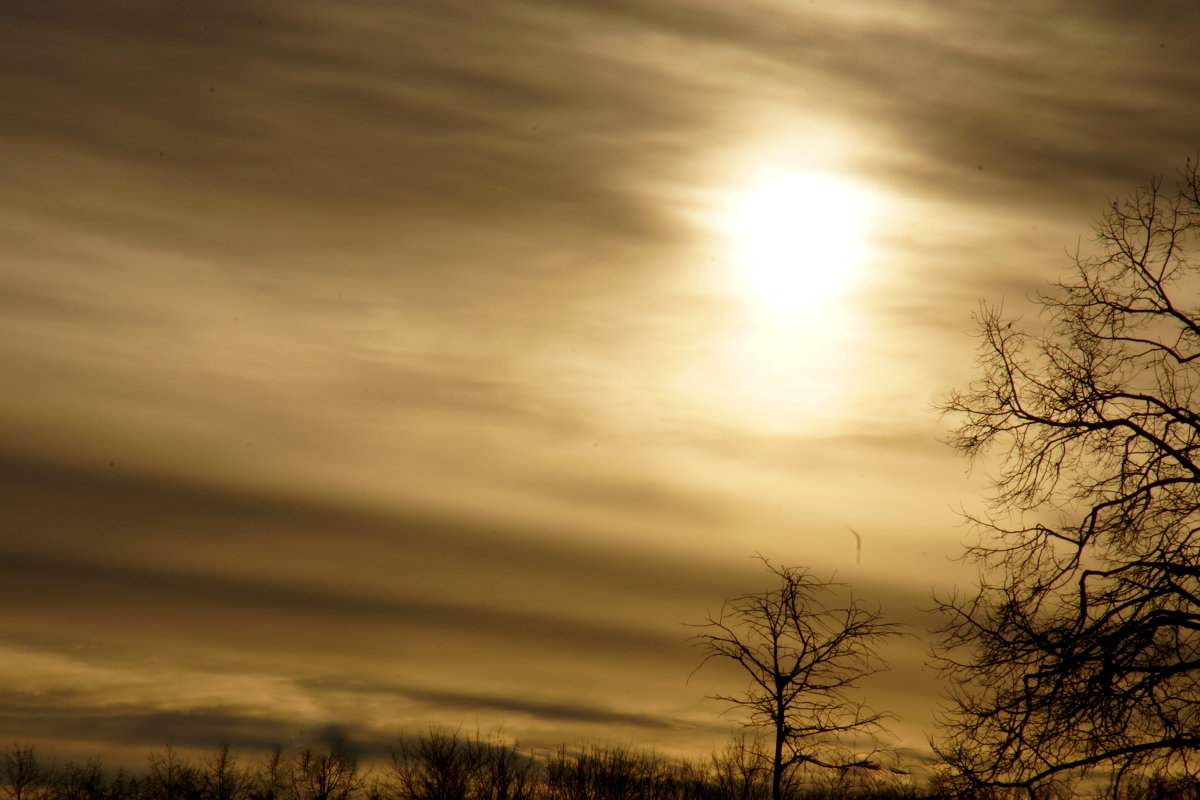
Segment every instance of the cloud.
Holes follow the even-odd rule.
[[[691,658],[679,622],[722,598],[739,579],[754,575],[750,563],[733,568],[663,550],[660,554],[580,541],[562,531],[521,529],[503,521],[448,516],[411,509],[366,511],[311,500],[128,473],[122,467],[85,469],[11,458],[0,463],[1,495],[15,534],[0,541],[0,596],[23,612],[6,623],[0,638],[41,649],[85,645],[75,656],[116,659],[123,669],[150,655],[181,666],[190,662],[217,668],[290,674],[348,668],[368,658],[368,672],[395,664],[411,673],[437,669],[475,675],[480,651],[501,653],[489,680],[508,681],[521,670],[547,671],[590,653],[590,666],[577,671],[581,682],[594,671],[627,669],[633,664],[674,664]],[[422,652],[438,653],[427,663],[417,656]]]
[[[319,649],[322,636],[316,635],[324,626],[385,624],[396,630],[425,630],[436,636],[469,636],[480,645],[484,639],[526,647],[531,640],[580,653],[636,653],[647,658],[657,651],[675,651],[679,641],[615,624],[605,625],[552,614],[537,614],[502,610],[483,603],[457,603],[411,598],[387,598],[278,584],[259,579],[233,579],[166,569],[153,570],[99,562],[8,553],[0,570],[7,603],[38,595],[42,599],[24,615],[29,620],[75,615],[101,624],[120,625],[122,618],[147,630],[176,631],[175,636],[202,633],[210,637],[233,633],[240,642],[258,641],[265,646],[270,640],[301,653],[309,648]],[[284,618],[300,622],[283,639],[269,629]],[[291,638],[306,627],[315,635]]]
[[[165,709],[133,703],[88,703],[85,698],[0,692],[0,730],[26,741],[51,742],[53,756],[64,742],[80,758],[91,758],[98,749],[116,757],[105,766],[143,769],[147,755],[167,747],[191,756],[206,756],[222,744],[228,744],[236,757],[257,758],[278,747],[286,751],[299,746],[335,747],[369,761],[384,760],[400,731],[375,730],[359,724],[340,722],[318,722],[237,706],[213,706],[182,709]]]
[[[304,680],[345,672],[421,709],[478,707],[562,724],[606,723],[674,735],[683,621],[758,581],[751,552],[831,566],[852,558],[839,533],[849,524],[868,536],[861,576],[902,606],[936,566],[961,465],[937,443],[927,404],[969,370],[968,316],[980,297],[1023,295],[1063,264],[1061,254],[1110,192],[1128,189],[1194,148],[1195,7],[1173,2],[905,4],[657,2],[315,3],[222,0],[188,8],[137,0],[20,2],[0,19],[0,87],[9,103],[0,131],[11,165],[0,191],[0,356],[11,388],[0,402],[0,494],[10,526],[0,541],[0,596],[20,611],[0,629],[0,640],[164,681],[190,662],[215,673]],[[720,259],[704,211],[755,167],[846,171],[880,198],[880,256],[847,302],[845,335],[825,329],[742,337],[762,316],[715,285]],[[360,697],[313,700],[311,719],[376,718]],[[120,723],[154,732],[187,719],[133,703]],[[198,731],[232,711],[193,696]],[[554,681],[567,664],[572,682],[549,699],[520,689]],[[637,672],[643,693],[623,702],[621,676]]]
[[[343,691],[366,694],[376,697],[399,697],[441,710],[471,712],[490,711],[508,715],[530,716],[540,720],[595,724],[618,724],[650,729],[689,727],[685,722],[658,715],[636,713],[601,707],[586,702],[542,700],[528,697],[489,694],[466,691],[451,691],[407,686],[391,683],[323,676],[297,681],[302,686],[319,691]]]
[[[94,561],[121,569],[203,569],[253,561],[263,566],[284,565],[297,558],[321,562],[334,554],[354,563],[366,555],[389,568],[402,566],[405,558],[464,558],[484,562],[489,568],[521,569],[572,582],[615,579],[646,592],[661,584],[664,570],[673,574],[671,591],[706,592],[722,584],[708,562],[663,555],[653,558],[615,546],[579,541],[568,532],[551,527],[519,526],[507,520],[482,517],[466,511],[457,514],[414,506],[371,507],[285,492],[257,490],[246,484],[225,484],[217,478],[197,479],[139,471],[136,465],[85,458],[73,464],[12,453],[0,455],[1,492],[13,523],[31,534],[2,542],[12,553]],[[330,532],[341,533],[336,543],[329,540]]]
[[[544,234],[565,223],[632,237],[659,230],[657,209],[628,190],[638,164],[655,157],[645,146],[657,125],[680,126],[701,121],[684,96],[665,106],[631,90],[630,73],[613,73],[609,58],[581,54],[574,45],[584,31],[524,15],[518,6],[325,7],[262,2],[185,12],[117,3],[102,22],[81,3],[52,3],[50,10],[29,11],[8,22],[21,44],[9,53],[26,105],[7,121],[8,135],[29,151],[29,186],[39,202],[90,226],[105,225],[147,239],[209,252],[240,240],[253,246],[267,228],[274,247],[283,235],[305,237],[321,231],[364,230],[395,221],[397,213],[440,228],[438,220],[453,216],[455,226],[496,220],[522,227],[531,219]],[[110,187],[104,204],[65,205],[49,192],[46,180],[87,181],[89,171],[64,171],[67,160],[87,156],[122,166],[127,181]],[[212,225],[221,226],[220,243],[211,239]],[[303,222],[318,214],[318,231]],[[241,224],[247,211],[256,225]]]
[[[31,704],[19,698],[3,697],[0,701],[0,730],[19,736],[24,741],[35,740],[87,742],[109,746],[120,745],[132,748],[159,748],[170,745],[186,749],[209,750],[226,741],[236,750],[260,751],[289,744],[297,739],[303,729],[295,720],[273,719],[247,714],[240,709],[192,709],[184,711],[167,711],[134,707],[109,707],[98,709],[75,705],[61,707]]]

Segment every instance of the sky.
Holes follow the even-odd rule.
[[[737,718],[704,696],[742,685],[735,671],[696,667],[689,627],[728,597],[770,585],[756,554],[838,579],[914,634],[887,647],[891,670],[863,688],[909,760],[926,753],[940,686],[927,661],[930,592],[971,585],[972,572],[954,560],[968,535],[958,512],[982,507],[988,480],[947,446],[938,400],[974,376],[972,316],[984,301],[1029,314],[1028,297],[1058,277],[1108,201],[1181,164],[1200,147],[1200,7],[1191,2],[783,0],[437,0],[208,0],[200,2],[14,0],[0,18],[0,441],[0,741],[31,741],[48,752],[139,763],[152,747],[253,749],[337,734],[365,750],[433,724],[495,731],[532,748],[603,740],[698,756],[722,745]]]

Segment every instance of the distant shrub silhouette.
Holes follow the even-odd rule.
[[[251,775],[245,770],[239,767],[237,757],[232,753],[228,743],[221,743],[214,753],[202,760],[202,772],[205,800],[249,800],[252,784]]]
[[[294,758],[285,783],[287,800],[354,800],[362,786],[362,781],[358,773],[357,759],[347,753],[335,749],[321,750],[305,746]]]
[[[475,743],[461,736],[459,732],[431,729],[427,734],[411,737],[402,737],[391,749],[391,770],[396,796],[405,800],[465,800],[476,795],[476,785],[480,782],[481,760],[479,750]]]
[[[285,796],[285,786],[289,769],[288,761],[281,749],[276,746],[257,768],[248,772],[248,800],[282,800]]]
[[[705,776],[699,769],[685,761],[668,759],[658,754],[619,746],[592,745],[578,750],[569,750],[564,747],[550,755],[546,764],[546,800],[678,800],[706,795],[709,789]]]
[[[109,770],[97,759],[55,767],[41,760],[32,744],[15,744],[5,750],[0,767],[0,800],[763,800],[770,791],[765,772],[749,758],[752,751],[742,736],[707,760],[690,761],[628,746],[593,744],[535,754],[503,741],[500,737],[467,736],[456,730],[432,728],[425,733],[399,737],[387,762],[364,771],[353,756],[336,748],[303,747],[290,753],[278,748],[257,759],[242,761],[225,743],[195,760],[170,747],[150,753],[144,773]],[[788,787],[784,800],[830,800],[841,797],[862,800],[914,800],[926,796],[912,787],[831,784],[823,786]],[[1152,800],[1153,795],[1130,796],[1130,800]]]
[[[0,764],[0,796],[7,800],[40,800],[49,796],[49,775],[45,767],[40,763],[34,746],[27,744],[14,744],[5,752],[3,760]]]
[[[730,740],[724,749],[713,753],[709,762],[709,783],[714,794],[726,800],[767,800],[770,795],[770,766],[762,755],[766,750],[764,743],[758,739],[749,737],[746,731],[739,731]]]
[[[538,796],[542,781],[541,764],[530,756],[496,738],[466,737],[457,730],[431,728],[427,733],[416,736],[402,736],[391,749],[388,776],[381,783],[381,791],[390,792],[398,800],[531,800]]]

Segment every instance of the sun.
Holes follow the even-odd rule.
[[[775,172],[750,182],[742,191],[733,193],[721,226],[728,235],[740,289],[760,302],[792,308],[804,308],[829,298],[845,288],[855,267],[864,258],[866,197],[860,188],[848,179],[821,173]]]

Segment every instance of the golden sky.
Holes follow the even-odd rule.
[[[931,408],[972,376],[971,315],[982,298],[1017,309],[1060,270],[1107,200],[1180,163],[1200,145],[1199,7],[1191,2],[1098,0],[987,2],[779,0],[346,0],[342,2],[15,0],[0,17],[0,502],[0,741],[33,740],[56,752],[135,754],[160,745],[256,747],[335,727],[365,747],[432,723],[496,729],[531,746],[599,739],[699,754],[722,742],[732,720],[703,695],[738,683],[718,670],[696,675],[686,627],[729,595],[766,587],[755,553],[836,576],[919,634],[890,648],[893,669],[868,692],[912,754],[923,750],[939,686],[924,666],[928,593],[972,578],[952,560],[965,536],[955,509],[977,507],[985,481],[939,441],[947,425]],[[859,563],[850,526],[864,535]]]

